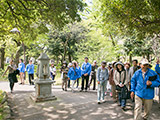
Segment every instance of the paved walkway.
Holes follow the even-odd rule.
[[[53,86],[53,93],[58,99],[54,101],[45,102],[41,103],[35,103],[30,99],[30,95],[35,92],[34,91],[34,87],[29,85],[20,85],[16,84],[15,87],[13,95],[9,93],[9,94],[11,105],[13,112],[12,119],[17,120],[133,120],[133,108],[131,103],[129,102],[127,105],[127,109],[129,109],[125,112],[120,109],[121,108],[117,106],[117,103],[113,103],[112,99],[108,96],[106,98],[106,103],[98,105],[96,101],[97,96],[95,91],[83,92],[82,93],[77,91],[78,92],[73,93],[69,91],[65,92],[62,91],[60,86]],[[152,117],[151,115],[152,120],[160,120],[160,110],[157,105],[158,104],[154,102],[152,112]],[[8,83],[6,82],[0,82],[0,89],[7,91],[9,91]]]

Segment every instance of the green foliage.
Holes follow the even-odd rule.
[[[76,52],[80,49],[82,49],[79,46],[82,42],[87,40],[87,36],[86,35],[88,31],[87,30],[81,23],[72,23],[74,24],[70,24],[66,25],[63,29],[56,29],[52,28],[53,30],[49,32],[48,47],[48,51],[50,54],[55,56],[55,59],[60,59],[60,57],[62,61],[67,59],[68,57],[68,61],[70,61],[70,62],[75,59],[77,59],[76,54]]]

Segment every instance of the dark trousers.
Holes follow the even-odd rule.
[[[79,85],[79,77],[77,80],[77,87],[76,85],[77,89]]]
[[[84,90],[84,82],[86,82],[85,86],[85,90],[87,90],[88,87],[89,75],[86,76],[82,75],[82,83],[81,90]]]
[[[90,82],[89,80],[89,85],[88,85],[90,89],[90,86],[92,83],[93,80],[93,90],[97,89],[96,88],[96,75],[91,75]]]
[[[31,86],[32,85],[35,84],[31,81],[34,80],[34,74],[28,74],[29,78],[29,82]]]
[[[70,88],[70,80],[68,80],[68,88]]]
[[[52,74],[54,73],[50,72],[50,75],[53,81],[54,81],[55,77],[56,76]]]
[[[10,82],[10,88],[12,92],[14,86],[14,82]]]

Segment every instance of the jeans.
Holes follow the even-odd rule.
[[[126,105],[126,99],[122,99],[121,96],[121,92],[119,92],[118,95],[119,102],[122,107],[125,107]]]
[[[98,84],[98,88],[97,92],[98,100],[101,101],[99,100],[104,100],[105,93],[106,89],[106,82],[108,81],[106,81],[100,84]]]

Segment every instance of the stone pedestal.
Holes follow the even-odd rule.
[[[42,53],[39,58],[38,57],[39,62],[37,70],[37,77],[38,77],[35,83],[35,94],[32,94],[31,97],[35,102],[40,102],[52,100],[56,100],[56,98],[52,93],[52,87],[53,81],[49,79],[50,75],[49,66],[49,60],[48,56],[44,53]]]

